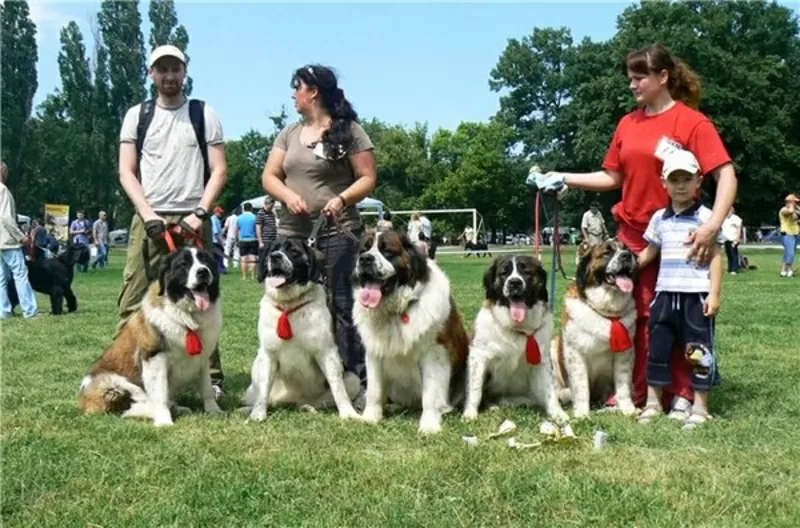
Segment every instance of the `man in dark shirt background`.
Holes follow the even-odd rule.
[[[259,253],[271,244],[277,237],[277,220],[273,210],[274,206],[274,202],[272,198],[267,196],[262,207],[257,214],[257,233]]]

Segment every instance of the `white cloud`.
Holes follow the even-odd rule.
[[[29,3],[30,16],[37,27],[37,38],[54,34],[58,35],[60,29],[71,21],[74,18],[58,9],[58,3],[52,2],[44,2],[40,0],[31,0]]]

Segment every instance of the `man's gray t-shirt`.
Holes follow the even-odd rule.
[[[108,244],[108,235],[109,235],[107,222],[97,218],[93,225],[93,230],[97,238],[93,241],[96,243]]]
[[[197,207],[204,191],[204,167],[203,160],[189,115],[188,98],[185,103],[179,107],[170,109],[155,105],[152,121],[147,131],[139,162],[141,171],[141,182],[146,200],[157,213],[188,212]],[[206,103],[204,112],[206,141],[208,146],[223,143],[223,133],[221,124],[212,107]],[[121,128],[120,143],[135,143],[137,138],[137,129],[141,104],[128,109]]]

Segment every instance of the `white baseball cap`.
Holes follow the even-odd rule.
[[[699,174],[701,169],[696,158],[690,151],[680,149],[672,152],[665,158],[662,169],[662,178],[667,179],[672,172],[683,171],[692,174]]]
[[[154,49],[150,56],[149,63],[149,67],[152,67],[160,59],[164,57],[173,57],[179,59],[185,66],[186,62],[186,57],[180,49],[172,45],[163,45]]]

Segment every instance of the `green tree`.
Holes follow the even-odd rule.
[[[21,206],[27,205],[25,195],[33,189],[26,181],[25,165],[23,161],[25,156],[26,139],[30,137],[30,131],[26,128],[32,110],[33,99],[38,88],[36,64],[38,60],[38,53],[36,41],[36,27],[30,17],[29,6],[25,0],[5,2],[0,6],[2,58],[1,64],[2,84],[2,157],[7,164],[12,175],[9,184]]]
[[[145,96],[145,80],[146,74],[144,44],[141,29],[141,19],[138,0],[125,1],[103,0],[98,18],[104,44],[108,50],[108,64],[111,106],[115,120],[115,134],[118,134],[123,118],[130,107],[143,101]]]
[[[152,0],[149,5],[149,17],[151,28],[149,40],[150,50],[154,49],[158,46],[167,44],[176,46],[185,54],[188,67],[189,56],[186,52],[189,41],[188,33],[183,25],[179,25],[174,0]],[[184,94],[188,97],[192,94],[193,80],[191,76],[187,75],[184,86]],[[157,96],[157,90],[154,84],[150,84],[150,94],[153,99]]]

